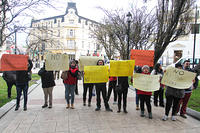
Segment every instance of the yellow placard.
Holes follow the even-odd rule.
[[[47,53],[46,58],[45,64],[46,70],[50,71],[55,70],[64,70],[62,71],[67,70],[69,69],[69,58],[67,54],[48,54]]]
[[[109,77],[108,68],[107,66],[85,66],[84,69],[84,83],[104,83],[108,82]]]
[[[116,76],[114,77],[118,76],[116,77],[125,76],[132,76],[133,74],[135,64],[135,60],[131,60],[115,61],[111,60],[110,63],[110,69],[109,76]]]
[[[172,67],[168,67],[165,72],[163,77],[161,83],[166,85],[167,86],[168,86],[179,89],[186,89],[192,86],[193,82],[194,78],[195,80],[196,74],[196,73],[191,72],[183,70],[184,69],[180,69]]]
[[[139,90],[150,92],[154,91],[159,90],[160,86],[160,75],[148,75],[144,74],[134,73],[133,78],[133,87],[138,89]]]

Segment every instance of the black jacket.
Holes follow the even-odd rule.
[[[30,73],[33,66],[32,62],[29,58],[28,63],[28,70],[26,71],[22,70],[24,71],[16,71],[16,83],[25,83],[29,81],[29,77],[28,73]]]
[[[42,86],[42,88],[47,88],[55,86],[54,75],[53,76],[53,71],[46,71],[44,67],[40,69],[38,73],[39,76],[41,76]]]
[[[5,81],[8,82],[16,82],[16,71],[4,71],[3,74],[3,76],[2,76]]]

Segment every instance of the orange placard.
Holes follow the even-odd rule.
[[[131,52],[131,60],[135,60],[135,64],[136,66],[140,66],[147,65],[151,67],[154,65],[154,50],[138,50],[132,49]]]
[[[0,61],[0,71],[14,71],[23,70],[27,70],[28,68],[28,55],[21,55],[7,54],[3,54]]]

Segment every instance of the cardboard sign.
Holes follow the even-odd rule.
[[[110,69],[109,76],[113,76],[118,77],[123,76],[121,77],[126,76],[132,76],[133,74],[135,63],[135,61],[133,60],[127,60],[117,61],[111,60],[110,63]]]
[[[28,55],[23,55],[7,54],[3,54],[1,58],[0,65],[0,71],[14,71],[23,70],[27,70],[28,68]]]
[[[196,73],[191,72],[183,70],[184,69],[180,69],[172,67],[168,67],[165,72],[163,77],[161,83],[174,88],[181,89],[186,89],[192,86],[193,82],[194,78],[195,80],[196,74]]]
[[[45,66],[47,71],[60,70],[64,71],[69,69],[69,58],[67,54],[48,54],[46,55],[46,59]]]
[[[154,65],[154,50],[136,50],[132,49],[131,52],[131,60],[135,60],[135,65],[140,66],[147,65],[151,67]]]
[[[85,66],[84,69],[84,83],[104,83],[108,82],[109,78],[108,70],[108,66]]]
[[[144,74],[134,73],[133,78],[133,87],[138,89],[139,90],[150,92],[159,90],[160,86],[160,76],[158,75],[148,75]]]
[[[97,61],[100,59],[102,59],[102,57],[88,56],[80,56],[79,61],[79,70],[82,71],[84,70],[84,66],[96,66],[97,65]]]

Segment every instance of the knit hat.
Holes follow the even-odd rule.
[[[150,70],[149,66],[148,65],[144,65],[142,68],[142,70],[146,68],[149,70]]]

